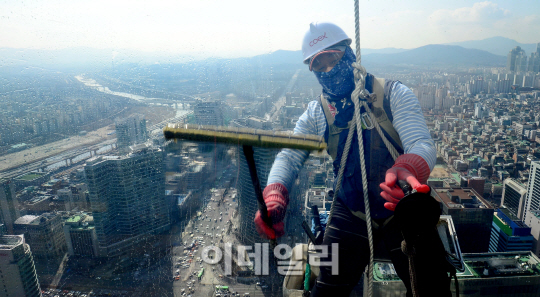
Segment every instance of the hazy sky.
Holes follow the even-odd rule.
[[[19,48],[57,49],[73,47],[90,47],[102,49],[126,49],[198,56],[230,57],[245,56],[271,52],[279,49],[300,50],[302,37],[312,21],[331,21],[341,26],[354,40],[354,0],[223,0],[129,1],[103,0],[81,1],[77,0],[61,1],[21,1],[1,0],[0,5],[0,47]],[[540,43],[540,0],[513,0],[477,2],[460,0],[376,1],[360,0],[362,48],[413,48],[428,44],[454,42],[501,36],[511,38],[523,43]]]

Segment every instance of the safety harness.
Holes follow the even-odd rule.
[[[372,121],[373,117],[374,117],[380,126],[401,149],[403,148],[400,138],[383,106],[385,100],[390,100],[391,91],[394,85],[400,81],[385,80],[384,78],[374,78],[372,86],[373,92],[370,97],[368,102],[372,105],[374,112],[371,116],[367,112],[361,114],[362,129],[373,129],[374,125]],[[339,140],[339,135],[343,130],[351,128],[353,125],[354,119],[351,120],[346,127],[339,127],[334,124],[335,119],[330,110],[328,101],[322,93],[319,99],[319,103],[322,107],[326,118],[329,132],[327,143],[327,149],[330,156],[335,160],[337,156]]]

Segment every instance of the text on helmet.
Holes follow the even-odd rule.
[[[324,34],[314,39],[309,43],[310,47],[311,47],[318,43],[318,42],[323,40],[327,38],[326,36],[326,32],[324,32]]]

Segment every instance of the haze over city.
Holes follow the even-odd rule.
[[[299,50],[302,37],[311,21],[331,21],[340,25],[354,38],[354,25],[353,2],[348,0],[332,1],[274,1],[270,2],[236,1],[161,1],[143,1],[3,1],[0,5],[0,48],[45,49],[49,50],[82,47],[109,50],[112,57],[121,52],[151,52],[155,56],[171,56],[177,59],[179,55],[197,58],[251,56],[281,50]],[[483,2],[459,1],[433,1],[423,0],[410,2],[390,1],[360,1],[362,48],[375,49],[392,47],[409,49],[431,44],[439,44],[483,39],[498,36],[514,39],[522,43],[534,43],[539,39],[540,5],[537,1],[487,1]]]

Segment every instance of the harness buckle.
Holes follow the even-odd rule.
[[[373,124],[372,120],[368,114],[368,113],[365,112],[361,114],[361,120],[362,124],[366,127],[367,130],[370,130],[374,128],[374,124]]]
[[[377,101],[377,94],[375,93],[370,93],[367,97],[367,102],[369,103],[373,103]]]

